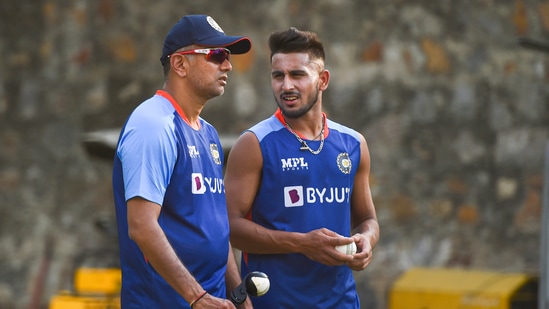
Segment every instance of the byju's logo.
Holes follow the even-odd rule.
[[[307,170],[308,168],[308,163],[306,162],[305,161],[303,157],[298,157],[300,158],[291,158],[281,159],[282,169],[282,171],[297,170]]]
[[[325,204],[337,204],[342,205],[350,203],[350,188],[346,187],[332,187],[320,188],[296,186],[284,187],[284,203],[285,207],[298,207],[303,206],[306,204],[310,205],[314,204],[318,205]]]
[[[303,206],[304,204],[303,187],[301,186],[293,186],[289,187],[285,187],[284,190],[284,199],[285,207],[296,207]]]
[[[206,177],[199,173],[191,173],[191,178],[192,194],[205,194],[207,191],[214,194],[223,194],[225,191],[223,178],[210,177]]]
[[[204,180],[202,174],[198,173],[192,173],[191,177],[192,185],[192,193],[195,194],[204,194],[206,190],[206,186],[204,184]]]

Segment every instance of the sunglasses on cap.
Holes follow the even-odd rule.
[[[222,64],[225,60],[229,60],[230,52],[228,49],[224,48],[210,48],[206,49],[197,49],[185,51],[182,51],[174,52],[174,54],[178,54],[182,55],[189,54],[204,54],[207,60],[218,64]]]

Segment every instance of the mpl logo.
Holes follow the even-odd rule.
[[[196,158],[200,156],[200,154],[198,150],[197,151],[196,146],[192,145],[187,145],[188,149],[189,155],[191,158]]]
[[[297,170],[307,170],[308,168],[308,163],[306,162],[305,161],[303,157],[298,157],[300,158],[291,158],[281,159],[281,163],[282,171]]]
[[[303,187],[301,186],[292,186],[288,187],[284,187],[284,199],[285,207],[299,207],[304,205]]]

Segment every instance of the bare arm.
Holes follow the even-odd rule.
[[[241,279],[232,247],[229,245],[230,251],[229,249],[227,268],[226,273],[226,277],[227,295],[235,288],[241,283]]]
[[[358,252],[355,256],[355,260],[348,265],[354,270],[363,270],[368,266],[372,258],[372,251],[379,239],[379,226],[369,184],[370,170],[370,156],[367,144],[363,136],[361,134],[361,157],[354,183],[354,187],[351,199],[351,211],[352,229],[353,237],[357,245]]]
[[[267,229],[247,219],[246,215],[251,211],[252,204],[260,186],[263,161],[258,140],[252,132],[246,132],[238,140],[229,153],[225,179],[225,186],[229,219],[231,230],[231,242],[237,248],[250,253],[269,254],[301,253],[312,259],[328,265],[340,265],[353,259],[352,257],[343,254],[334,249],[335,246],[350,243],[349,239],[343,238],[332,231],[325,229],[316,230],[306,233],[289,232]]]
[[[131,239],[135,241],[147,259],[158,273],[189,303],[198,297],[204,290],[183,264],[171,246],[163,231],[157,221],[160,213],[161,207],[157,204],[139,197],[128,200],[127,204],[129,235]],[[196,303],[195,308],[235,308],[229,301],[213,297],[209,294]]]
[[[229,296],[232,291],[242,282],[240,274],[234,254],[233,250],[231,245],[229,244],[230,249],[229,252],[226,276],[227,296]],[[243,308],[249,309],[253,308],[251,301],[249,297],[247,297],[244,303],[238,306],[238,308]]]

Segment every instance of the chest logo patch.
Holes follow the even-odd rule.
[[[220,153],[219,152],[217,144],[213,143],[211,143],[210,146],[210,150],[213,160],[216,164],[221,165]]]
[[[351,170],[352,166],[352,163],[349,157],[348,153],[340,153],[337,157],[337,165],[340,171],[345,174],[349,174]]]
[[[295,207],[304,206],[303,187],[301,186],[293,186],[289,187],[284,187],[284,199],[285,207]]]

